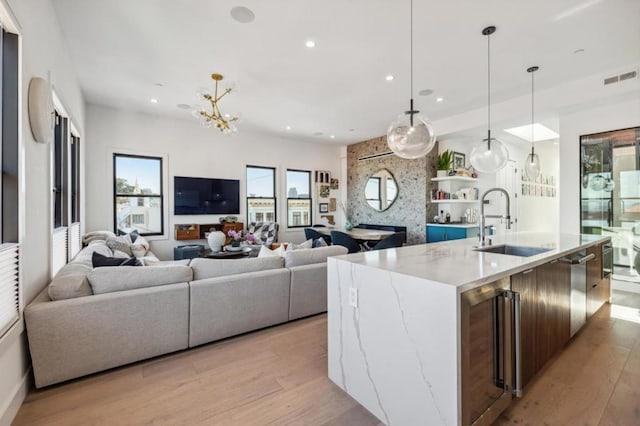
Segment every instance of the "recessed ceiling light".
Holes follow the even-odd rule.
[[[575,51],[572,53],[576,54],[580,54],[585,52],[585,49],[580,48],[580,49],[573,50]]]
[[[544,140],[557,139],[559,136],[559,134],[545,126],[539,123],[533,123],[533,130],[534,138],[533,142],[546,141]],[[532,142],[532,127],[531,123],[526,125],[507,129],[505,131],[528,142]]]
[[[333,135],[330,135],[330,137],[331,139],[335,139],[335,135],[331,134]]]
[[[394,76],[392,75],[387,75],[385,78],[386,81],[392,81],[394,80]]]
[[[287,125],[285,128],[285,130],[290,131],[291,130],[291,126]]]
[[[444,101],[444,98],[440,97],[439,96],[436,100],[436,102],[441,103]]]
[[[159,87],[163,87],[164,85],[163,83],[157,82],[159,83],[155,83],[154,86]]]
[[[420,93],[417,93],[421,96],[428,96],[434,93],[432,89],[424,89],[418,92]]]
[[[305,46],[309,48],[311,48],[315,47],[315,41],[311,40],[307,40],[305,43]]]
[[[185,109],[190,109],[191,107],[190,105],[182,103],[183,104],[177,104],[177,108],[187,110]]]
[[[255,18],[255,14],[248,8],[243,6],[236,6],[231,9],[230,14],[232,18],[236,21],[240,23],[248,23],[253,22]]]
[[[350,131],[348,132],[353,132],[356,130],[352,128],[348,130]]]
[[[150,99],[150,102],[154,104],[157,104],[158,103],[158,99],[154,98]]]
[[[323,132],[318,131],[313,134],[316,136],[322,136],[323,134]]]

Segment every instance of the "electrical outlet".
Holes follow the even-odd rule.
[[[350,286],[349,291],[349,302],[350,306],[358,308],[358,289]]]

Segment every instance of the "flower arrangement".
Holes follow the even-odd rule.
[[[233,246],[238,246],[241,242],[245,241],[250,244],[254,244],[256,240],[255,236],[251,233],[247,233],[245,234],[241,231],[230,230],[227,235],[231,238],[231,242]]]

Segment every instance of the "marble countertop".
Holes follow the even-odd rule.
[[[334,257],[339,261],[344,261],[419,278],[435,284],[455,286],[460,293],[476,287],[548,262],[576,251],[609,240],[610,237],[598,235],[581,235],[522,232],[492,237],[493,245],[508,244],[523,246],[543,247],[551,250],[529,257],[523,257],[483,252],[474,250],[478,242],[477,238],[462,239],[438,243],[416,245],[393,249],[364,252]]]

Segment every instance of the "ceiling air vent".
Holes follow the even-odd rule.
[[[609,77],[604,79],[604,85],[608,85],[628,80],[634,79],[638,77],[638,73],[635,69],[634,71],[627,72],[616,76]]]
[[[611,77],[604,79],[604,85],[607,85],[616,83],[619,81],[619,77],[617,76],[613,76],[615,77]]]
[[[632,71],[620,75],[619,77],[619,81],[623,81],[636,78],[638,74],[637,71]]]

